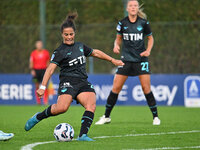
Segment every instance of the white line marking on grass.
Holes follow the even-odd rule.
[[[179,134],[194,133],[200,133],[200,130],[194,130],[190,131],[185,131],[169,132],[153,133],[148,133],[138,134],[134,134],[120,135],[112,136],[108,136],[92,137],[95,139],[112,138],[123,137],[129,137],[133,136],[131,137],[144,136],[155,136],[164,135]],[[20,150],[32,150],[32,148],[38,145],[46,144],[51,143],[58,142],[56,141],[48,141],[46,142],[39,142],[30,144],[23,146],[22,146]],[[146,149],[142,149],[145,150],[154,150],[167,149],[171,149],[173,148],[164,147],[162,148]],[[192,146],[195,148],[198,147],[196,148],[200,148],[200,146]],[[180,148],[176,147],[178,148],[174,148],[177,149],[182,149]],[[133,150],[135,149],[130,149]],[[190,148],[192,148],[191,146]]]
[[[48,141],[46,142],[39,142],[26,145],[22,147],[21,146],[21,150],[32,150],[32,148],[38,145],[46,144],[51,143],[58,142],[56,141]]]
[[[200,131],[200,130],[194,130],[190,131],[183,131],[171,132],[167,132],[155,133],[151,133],[137,134],[131,134],[123,135],[111,136],[107,136],[93,137],[94,139],[103,138],[107,138],[122,137],[127,137],[134,136],[132,137],[136,136],[134,137],[139,136],[150,136],[159,135],[163,135],[178,134],[193,133],[199,133]]]
[[[185,147],[169,147],[155,148],[141,149],[121,149],[124,150],[161,150],[174,149],[197,149],[198,148],[199,150],[200,146],[187,146]]]

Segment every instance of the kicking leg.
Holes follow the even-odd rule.
[[[51,116],[55,116],[59,114],[63,113],[67,111],[72,101],[72,97],[71,95],[63,94],[58,97],[57,104],[50,105],[49,107],[42,112],[41,113],[37,113],[26,122],[25,126],[25,130],[28,131],[32,128],[39,122],[42,120]]]

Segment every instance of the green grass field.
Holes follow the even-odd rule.
[[[161,126],[152,126],[152,116],[147,106],[116,106],[112,113],[112,123],[101,126],[92,125],[89,132],[89,136],[93,138],[96,137],[94,142],[80,142],[76,141],[68,142],[57,142],[38,145],[33,148],[35,150],[61,150],[65,149],[78,150],[100,150],[143,149],[150,149],[171,147],[183,149],[184,147],[189,149],[196,148],[200,149],[200,108],[170,107],[159,107],[159,113],[161,121]],[[76,106],[71,106],[67,113],[54,117],[49,118],[42,121],[27,133],[24,129],[25,122],[36,112],[41,111],[46,107],[42,106],[0,106],[0,130],[7,132],[13,132],[16,136],[9,141],[0,141],[0,150],[20,150],[24,146],[28,144],[39,142],[54,141],[53,130],[57,124],[65,122],[71,124],[75,131],[75,138],[78,136],[80,128],[82,113],[83,115],[84,109],[78,105]],[[94,121],[95,123],[103,113],[105,108],[102,106],[97,106]],[[97,137],[108,136],[107,138],[99,138]],[[190,131],[188,132],[179,132],[181,131]],[[156,134],[150,134],[152,133],[158,133]]]

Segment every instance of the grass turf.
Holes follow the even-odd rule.
[[[200,108],[171,107],[160,107],[158,108],[161,121],[161,126],[152,126],[152,116],[147,106],[116,106],[112,113],[112,123],[100,126],[92,125],[89,132],[89,137],[112,136],[132,134],[157,133],[166,132],[173,132],[197,130],[200,131]],[[16,136],[9,141],[0,141],[0,150],[20,150],[22,146],[37,142],[54,141],[53,132],[54,129],[57,124],[65,122],[71,124],[75,131],[75,139],[78,135],[80,130],[81,119],[84,109],[80,106],[71,106],[67,113],[55,117],[51,117],[42,121],[27,133],[24,129],[25,122],[34,114],[45,109],[45,106],[0,106],[0,130],[7,132],[13,132]],[[58,142],[40,145],[33,148],[35,150],[59,150],[63,149],[84,150],[102,150],[139,149],[155,148],[166,147],[175,147],[198,146],[200,145],[200,132],[196,133],[172,134],[138,136],[116,137],[97,139],[93,142],[80,142],[76,141],[68,142]],[[102,106],[97,106],[94,121],[95,123],[103,113],[105,108]]]

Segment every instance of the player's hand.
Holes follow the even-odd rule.
[[[121,60],[117,60],[113,58],[111,61],[114,65],[119,66],[124,66],[124,64]]]
[[[143,57],[144,56],[146,57],[150,56],[150,51],[146,51],[148,50],[145,51],[141,53],[140,52],[140,56],[142,56]]]
[[[42,98],[43,94],[44,96],[45,90],[41,89],[38,89],[37,92],[38,97],[41,98]]]
[[[121,53],[120,52],[120,46],[119,45],[115,45],[113,49],[113,52],[117,54]]]

